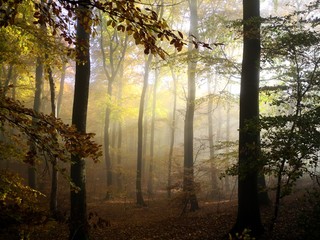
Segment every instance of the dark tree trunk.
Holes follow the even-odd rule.
[[[150,54],[145,64],[145,69],[143,87],[140,100],[139,112],[138,121],[138,139],[137,158],[137,162],[136,183],[136,201],[137,205],[144,206],[146,205],[143,198],[142,189],[142,161],[143,145],[142,147],[143,139],[143,118],[144,112],[145,98],[148,85],[149,72],[149,68],[152,60],[152,55]]]
[[[266,184],[265,177],[261,172],[260,172],[258,176],[258,189],[259,193],[258,198],[259,196],[259,201],[260,205],[268,206],[271,202],[270,198],[269,198]]]
[[[75,80],[74,100],[73,105],[72,123],[79,132],[86,132],[86,127],[87,111],[89,91],[90,69],[90,46],[89,44],[90,34],[88,30],[88,26],[85,26],[81,19],[89,18],[90,12],[87,8],[79,7],[77,26],[77,42],[76,46],[77,56]],[[85,240],[89,239],[87,216],[86,191],[85,166],[85,160],[77,155],[72,155],[71,158],[72,163],[71,166],[71,181],[79,188],[77,192],[71,189],[71,201],[70,224],[69,223],[70,231],[69,240]]]
[[[56,216],[58,209],[57,195],[58,191],[58,177],[57,164],[57,160],[54,156],[52,160],[51,159],[52,167],[51,187],[50,198],[50,211],[53,216]],[[47,72],[49,81],[50,89],[50,93],[51,99],[50,97],[51,103],[51,114],[56,117],[56,113],[55,94],[55,83],[54,81],[52,72],[51,67],[47,66]],[[54,140],[57,141],[57,139]]]
[[[240,97],[240,115],[239,148],[238,207],[237,221],[231,232],[241,232],[246,228],[251,230],[253,236],[259,236],[263,231],[263,227],[261,221],[258,196],[258,181],[260,144],[260,134],[256,124],[259,117],[259,78],[260,56],[260,8],[259,0],[243,0],[244,39]]]
[[[12,80],[13,72],[13,63],[10,63],[8,71],[4,85],[3,94],[5,95],[7,93],[10,81]]]
[[[184,130],[184,168],[183,185],[183,189],[185,196],[184,208],[183,213],[186,209],[188,204],[190,204],[190,211],[194,211],[199,208],[197,199],[196,195],[196,191],[194,182],[193,149],[193,123],[194,117],[196,88],[195,84],[196,72],[196,59],[198,51],[194,47],[192,43],[189,43],[188,52],[188,91],[187,100],[185,121]],[[198,24],[197,7],[197,0],[189,0],[190,8],[190,35],[198,36],[198,32],[197,28]]]
[[[40,57],[38,57],[37,60],[36,72],[35,79],[35,93],[33,109],[35,112],[39,112],[41,107],[42,83],[43,85],[43,63]],[[28,169],[28,182],[30,187],[35,189],[37,188],[36,177],[36,168],[35,163],[33,158]],[[36,143],[31,142],[30,148],[30,152],[31,152],[35,153],[37,150],[35,144]],[[36,119],[32,119],[33,125],[37,121]]]

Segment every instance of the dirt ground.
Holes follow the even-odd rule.
[[[209,201],[199,200],[200,210],[181,215],[181,207],[178,203],[178,199],[167,200],[158,198],[155,200],[149,200],[146,207],[137,207],[134,202],[124,201],[96,201],[88,203],[88,208],[91,230],[91,239],[96,240],[144,240],[148,239],[167,240],[212,240],[229,239],[228,232],[232,227],[236,219],[237,205],[236,201]],[[266,230],[261,239],[287,240],[306,240],[303,236],[303,231],[296,226],[302,210],[306,207],[302,198],[304,193],[300,192],[283,199],[278,220],[272,233],[268,231],[273,212],[273,206],[262,207],[261,213],[263,222]],[[68,228],[67,223],[55,223],[44,232],[37,231],[38,234],[33,235],[30,239],[68,239]]]

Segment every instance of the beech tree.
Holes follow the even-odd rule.
[[[82,133],[86,132],[87,109],[88,103],[89,84],[90,76],[90,49],[89,45],[90,33],[90,26],[87,21],[91,18],[90,15],[91,13],[89,9],[83,6],[78,6],[77,23],[76,63],[75,87],[74,94],[74,98],[72,118],[72,123],[76,128],[76,129]],[[86,200],[85,159],[78,155],[73,154],[70,161],[72,162],[70,171],[71,175],[71,181],[78,187],[78,191],[71,191],[70,227],[70,239],[84,240],[89,239],[87,217]]]
[[[108,38],[107,39],[108,43],[106,48],[105,46],[104,27],[104,20],[100,12],[100,47],[102,56],[103,70],[108,82],[107,87],[107,100],[108,98],[107,106],[105,112],[104,140],[104,155],[107,171],[107,192],[106,199],[109,200],[112,196],[113,174],[113,167],[112,160],[110,152],[110,125],[111,109],[113,90],[113,84],[118,76],[122,64],[126,53],[127,47],[127,34],[122,40],[116,28],[111,31],[106,28],[105,31],[107,31]],[[108,58],[106,57],[106,53],[108,54]]]
[[[196,73],[196,58],[198,51],[196,48],[194,48],[192,43],[189,43],[188,52],[188,90],[187,99],[185,120],[184,131],[184,165],[183,186],[183,190],[185,194],[184,205],[184,212],[188,204],[190,203],[190,210],[193,211],[199,209],[198,202],[196,196],[196,190],[194,180],[194,168],[193,163],[194,159],[193,152],[193,125],[195,105],[196,85],[195,87]],[[190,36],[198,37],[198,29],[197,0],[189,0],[190,14]]]
[[[241,77],[240,96],[240,110],[239,143],[238,180],[238,210],[236,222],[231,232],[234,233],[241,233],[246,229],[251,230],[254,236],[260,235],[263,231],[260,214],[258,194],[258,175],[260,168],[259,160],[260,150],[260,134],[257,126],[257,122],[259,117],[259,88],[260,54],[260,5],[259,0],[243,0],[243,53]]]

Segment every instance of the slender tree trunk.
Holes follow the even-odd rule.
[[[148,134],[148,130],[149,130],[148,126],[149,126],[148,118],[144,113],[143,121],[143,125],[142,150],[142,184],[145,185],[145,181],[146,177],[145,178],[147,171],[147,159],[148,161],[147,154],[147,143],[148,137],[147,139]],[[145,109],[147,108],[148,96],[148,92],[146,92],[144,108]]]
[[[121,152],[122,144],[122,123],[120,119],[118,122],[118,132],[117,151],[117,186],[119,191],[122,191],[123,187],[123,183],[122,162],[122,156]],[[122,85],[123,79],[122,81],[123,75],[123,64],[120,69],[120,78],[118,82],[118,94],[117,99],[118,97],[118,104],[120,108],[122,105],[122,93],[123,89]]]
[[[111,140],[110,131],[110,124],[111,108],[112,90],[112,86],[116,78],[125,56],[127,45],[127,36],[126,36],[122,46],[122,50],[120,54],[117,51],[117,49],[120,45],[117,29],[114,29],[112,34],[109,33],[110,38],[109,40],[108,51],[109,49],[108,68],[107,65],[107,61],[105,52],[104,41],[103,23],[104,23],[102,16],[101,11],[99,11],[99,16],[101,20],[100,25],[100,46],[102,57],[103,65],[103,69],[106,77],[108,81],[108,88],[107,92],[109,101],[106,108],[105,116],[104,139],[104,155],[107,172],[106,174],[107,184],[107,189],[106,200],[110,199],[112,194],[113,176],[113,167],[112,160],[110,152],[110,138]],[[120,59],[117,62],[116,59]]]
[[[196,69],[196,58],[198,51],[194,47],[192,43],[189,43],[188,52],[188,91],[186,111],[184,130],[184,169],[183,186],[183,190],[186,195],[184,204],[184,208],[183,212],[185,212],[188,204],[190,203],[190,211],[194,211],[199,208],[197,199],[196,195],[196,191],[194,181],[194,169],[193,162],[194,158],[193,153],[193,125],[195,105],[196,85],[195,87]],[[198,24],[197,7],[197,0],[189,0],[190,14],[190,35],[198,36],[198,32],[197,28]]]
[[[51,184],[50,203],[50,211],[53,216],[56,216],[58,209],[57,195],[58,191],[58,177],[57,162],[57,158],[53,157],[52,162],[52,173]],[[51,68],[47,65],[47,71],[49,82],[50,87],[51,105],[51,114],[56,117],[56,112],[55,93],[55,83],[53,77]],[[57,139],[54,140],[57,141]]]
[[[258,189],[259,193],[258,198],[259,196],[259,201],[260,205],[265,205],[265,206],[269,205],[271,201],[268,195],[268,192],[266,184],[265,177],[263,174],[264,173],[259,172],[258,179]]]
[[[153,187],[153,181],[154,175],[153,171],[154,167],[154,139],[155,125],[156,105],[157,91],[157,87],[159,75],[159,71],[157,68],[155,71],[155,79],[153,89],[153,93],[152,112],[151,120],[150,137],[150,156],[149,169],[148,188],[148,194],[153,195],[154,190]]]
[[[112,186],[113,182],[112,173],[113,172],[112,168],[112,164],[110,152],[110,120],[111,110],[110,105],[106,107],[105,117],[104,136],[104,156],[106,165],[107,173],[107,189],[106,200],[110,200],[112,197]],[[109,99],[108,105],[111,104],[112,88],[112,82],[109,78],[108,85],[107,95]]]
[[[64,62],[62,68],[60,82],[60,86],[58,95],[57,104],[57,110],[56,108],[57,113],[57,117],[61,116],[60,115],[62,103],[63,96],[64,90],[65,77],[66,71],[66,62]]]
[[[171,130],[170,145],[168,163],[168,175],[167,186],[168,184],[167,190],[167,194],[168,198],[171,198],[171,184],[172,186],[171,179],[172,167],[173,155],[173,151],[175,139],[176,118],[176,114],[177,96],[177,79],[175,75],[172,67],[170,67],[171,72],[173,81],[173,104],[172,115]]]
[[[136,198],[137,204],[141,206],[145,206],[146,205],[143,198],[142,189],[142,159],[143,145],[142,147],[143,139],[143,118],[144,112],[145,98],[148,85],[149,72],[149,68],[152,60],[152,54],[150,54],[145,64],[144,82],[140,100],[139,112],[138,121],[138,139],[137,158],[137,162],[136,183]]]
[[[89,92],[90,68],[90,46],[89,42],[90,36],[88,29],[91,26],[87,26],[81,21],[84,19],[88,19],[91,13],[89,9],[84,7],[79,7],[77,23],[77,42],[76,46],[77,56],[75,80],[74,100],[73,105],[72,123],[79,132],[86,133],[86,127],[87,111]],[[69,226],[70,228],[70,233],[69,240],[88,240],[89,238],[87,215],[86,192],[85,165],[85,159],[84,159],[77,155],[72,155],[71,158],[72,163],[71,166],[71,181],[78,187],[78,191],[71,190],[71,203],[70,222]]]
[[[155,78],[153,90],[152,114],[151,120],[150,139],[150,160],[149,164],[148,193],[152,196],[154,192],[154,188],[153,184],[154,178],[154,142],[155,122],[156,103],[157,97],[157,87],[159,76],[159,70],[157,67],[155,70]],[[160,0],[157,9],[157,14],[159,14],[159,19],[162,19],[163,15],[163,4],[164,0]],[[155,61],[158,62],[158,58],[157,55]],[[160,10],[160,15],[159,13]]]
[[[230,161],[229,163],[230,157],[230,109],[231,111],[230,101],[228,101],[227,104],[227,118],[226,135],[226,139],[227,145],[226,149],[227,163],[229,167]],[[227,175],[225,177],[224,187],[225,185],[225,192],[226,194],[230,193],[231,188],[230,187],[230,177],[231,176]]]
[[[208,83],[207,81],[209,98],[208,103],[208,130],[209,150],[210,161],[211,175],[211,192],[210,194],[213,199],[218,199],[219,193],[218,189],[217,174],[217,170],[214,161],[214,143],[213,124],[213,115],[212,117],[213,111],[213,99],[211,95],[211,80],[212,79],[208,78]]]
[[[5,95],[7,93],[10,81],[12,80],[13,72],[13,63],[11,63],[10,62],[8,71],[4,85],[3,94]]]
[[[237,220],[232,232],[241,232],[246,228],[251,230],[253,236],[259,236],[263,231],[263,227],[261,221],[258,196],[258,184],[257,182],[259,169],[259,165],[258,161],[260,152],[260,134],[256,125],[259,117],[259,79],[260,57],[260,5],[259,0],[243,0],[244,39],[240,96],[240,109],[239,154],[239,167],[238,190],[238,209]]]
[[[33,109],[35,112],[39,112],[41,107],[42,83],[43,85],[43,63],[40,57],[38,57],[37,60],[36,72],[35,79],[35,95]],[[34,158],[33,158],[28,169],[28,179],[29,185],[30,187],[35,189],[37,188],[36,177],[36,167],[35,163]],[[35,143],[31,142],[30,148],[29,152],[36,153],[36,148]],[[33,118],[32,120],[32,124],[35,124],[37,120]]]

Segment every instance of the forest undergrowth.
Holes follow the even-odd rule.
[[[212,240],[229,239],[228,233],[236,219],[237,208],[237,204],[236,200],[215,201],[207,199],[200,199],[200,210],[181,215],[181,207],[179,197],[173,198],[169,200],[157,197],[147,201],[148,207],[137,207],[134,201],[130,201],[126,199],[119,200],[115,199],[107,201],[103,200],[88,201],[88,215],[91,239],[96,240],[144,240],[148,239],[169,240],[173,239],[190,240]],[[261,208],[261,216],[266,230],[261,239],[264,240],[268,239],[281,240],[317,239],[320,231],[316,223],[311,222],[313,217],[317,223],[319,215],[319,195],[315,196],[307,193],[306,189],[300,189],[284,199],[283,199],[278,220],[272,233],[268,231],[273,212],[273,205],[267,206]],[[67,219],[62,217],[60,222],[52,221],[48,221],[43,225],[25,230],[33,233],[29,234],[26,239],[44,239],[51,240],[68,239],[69,232]],[[9,232],[0,235],[0,239],[11,239]],[[245,236],[243,236],[238,239],[252,239]],[[306,229],[310,229],[311,233],[307,232]],[[309,228],[311,224],[313,227]]]

